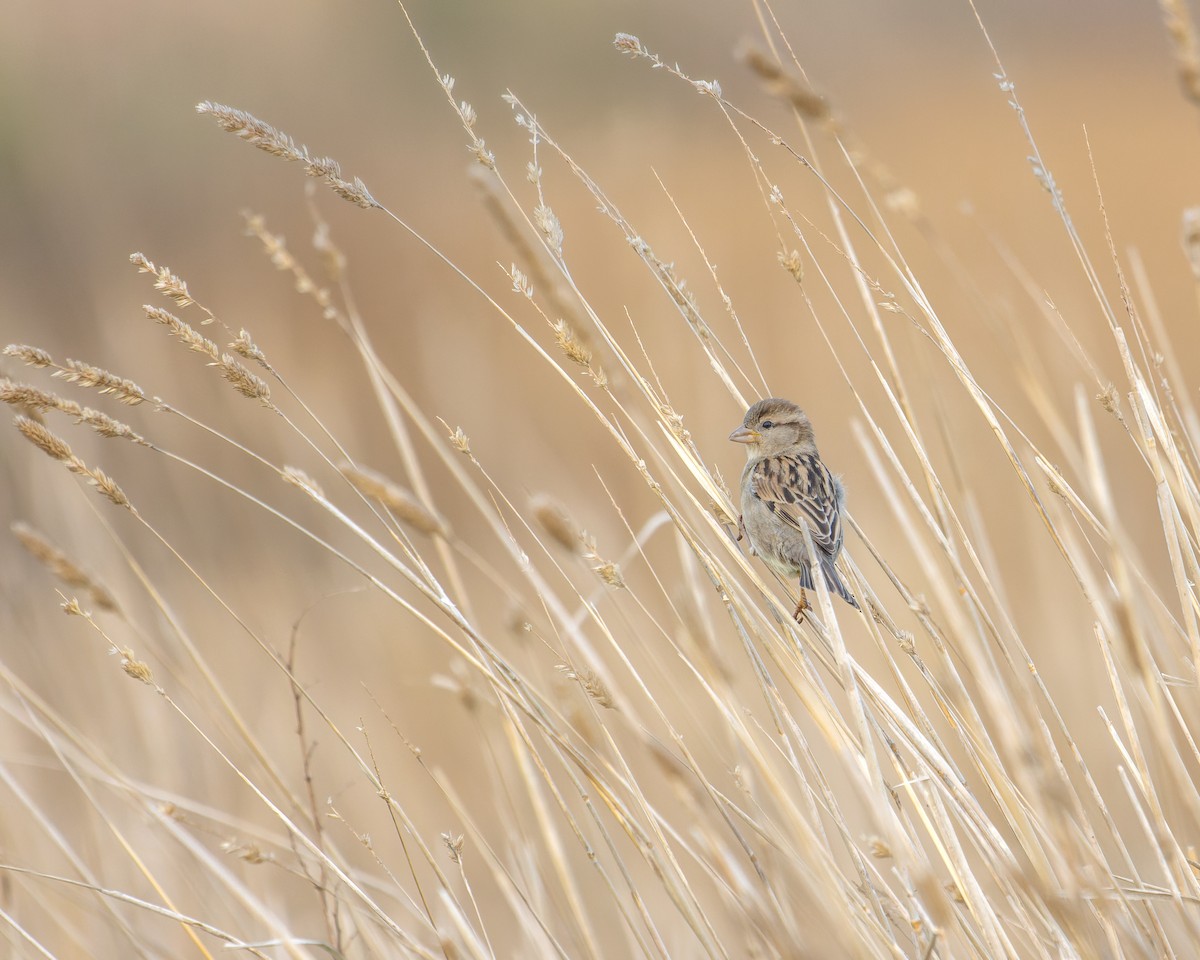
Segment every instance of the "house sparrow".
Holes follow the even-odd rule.
[[[755,403],[746,413],[743,424],[731,433],[728,440],[746,444],[748,459],[740,480],[741,513],[738,539],[746,534],[753,554],[759,555],[774,572],[784,578],[799,577],[800,597],[794,616],[799,620],[809,607],[804,588],[814,588],[801,522],[806,524],[828,589],[858,609],[858,603],[837,572],[834,564],[841,550],[843,538],[841,518],[845,495],[842,483],[821,461],[808,415],[793,402],[772,397]]]

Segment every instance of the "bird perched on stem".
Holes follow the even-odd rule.
[[[841,518],[845,497],[842,481],[831,473],[818,454],[811,423],[806,413],[794,403],[775,397],[756,402],[747,412],[742,425],[729,434],[730,441],[746,444],[748,460],[740,478],[741,513],[738,538],[748,537],[752,553],[761,557],[772,570],[784,578],[799,577],[800,599],[794,615],[798,621],[809,606],[804,589],[813,589],[810,560],[802,525],[806,525],[816,555],[815,560],[829,590],[856,608],[860,605],[838,575],[835,564],[843,543]]]

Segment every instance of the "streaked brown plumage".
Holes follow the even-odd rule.
[[[748,458],[740,483],[742,515],[738,524],[749,540],[752,552],[783,578],[799,578],[801,597],[796,612],[798,618],[807,606],[804,590],[813,587],[807,551],[801,524],[806,524],[827,588],[857,608],[859,604],[839,576],[835,564],[843,543],[841,516],[845,498],[843,486],[819,458],[809,417],[797,405],[784,399],[768,398],[749,407],[742,425],[731,433],[729,440],[746,444]]]

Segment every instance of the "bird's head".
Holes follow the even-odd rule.
[[[816,453],[816,447],[812,425],[806,413],[794,403],[780,398],[768,398],[758,402],[749,408],[742,424],[730,434],[729,440],[747,445],[748,456],[752,459],[781,455],[787,453]]]

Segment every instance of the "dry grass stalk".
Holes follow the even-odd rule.
[[[246,330],[242,329],[236,339],[229,344],[230,348],[244,358],[257,363],[266,370],[271,369],[264,354],[259,347],[255,344]]]
[[[461,864],[462,860],[462,853],[464,845],[464,834],[453,835],[449,832],[442,832],[441,837],[443,843],[446,848],[452,862],[456,864]]]
[[[540,231],[553,256],[561,259],[564,235],[560,222],[549,207],[540,203],[533,210],[534,222]]]
[[[645,56],[645,51],[639,38],[633,35],[625,33],[616,33],[614,40],[614,47],[619,51],[633,57]]]
[[[702,315],[692,292],[688,289],[685,281],[677,275],[673,264],[664,261],[657,256],[647,242],[640,237],[634,237],[631,241],[631,246],[653,271],[697,337],[707,346],[712,342],[712,332]]]
[[[297,800],[261,750],[248,766],[221,750],[236,789],[252,788],[276,823],[228,850],[256,862],[273,858],[317,890],[319,905],[279,919],[272,944],[297,943],[292,927],[327,918],[322,950],[342,956],[602,956],[615,955],[946,957],[1185,955],[1196,941],[1199,886],[1189,845],[1200,811],[1194,773],[1200,636],[1195,583],[1200,577],[1200,434],[1172,399],[1192,392],[1160,359],[1128,296],[1114,311],[1096,284],[1125,375],[1098,378],[1101,401],[1124,421],[1097,417],[1087,391],[1062,413],[1042,390],[1031,424],[984,393],[891,237],[866,248],[888,274],[876,280],[847,236],[847,212],[884,238],[884,212],[831,194],[829,249],[810,247],[778,190],[762,188],[768,216],[796,228],[780,263],[834,300],[864,364],[846,367],[868,469],[852,496],[880,487],[869,529],[849,522],[847,564],[875,618],[833,607],[821,588],[803,625],[791,619],[793,601],[732,538],[729,494],[683,425],[721,443],[695,406],[669,394],[648,350],[628,351],[574,282],[561,247],[561,227],[542,194],[541,129],[527,119],[536,154],[522,169],[539,193],[526,231],[579,305],[569,324],[552,324],[561,351],[543,350],[538,337],[489,300],[553,371],[578,415],[596,419],[662,519],[621,541],[640,574],[626,582],[618,565],[599,556],[596,540],[532,504],[522,510],[476,458],[461,428],[446,442],[367,348],[361,352],[388,416],[397,400],[454,481],[438,502],[460,496],[475,512],[456,542],[398,544],[339,513],[302,469],[280,471],[327,510],[332,528],[371,548],[388,574],[360,567],[324,529],[319,544],[412,618],[414,643],[428,637],[451,650],[451,703],[472,729],[470,763],[430,764],[395,724],[396,740],[459,825],[442,836],[460,875],[451,877],[404,807],[421,780],[390,789],[373,754],[342,735],[322,690],[303,688],[304,656],[277,662],[280,683],[323,722],[320,744],[302,733],[300,773],[314,797],[330,742],[361,775],[361,792],[385,801],[411,873],[397,879],[386,851],[334,811]],[[560,153],[706,344],[708,385],[740,407],[743,375],[673,268],[659,260],[576,162]],[[1033,594],[1025,568],[1012,577],[990,538],[1025,519],[1041,526],[1019,562],[1063,570],[1045,626],[1007,593]],[[1081,712],[1040,676],[1051,658],[1028,641],[1051,632],[1055,643],[1082,636],[1079,654],[1055,680],[1072,681],[1095,663],[1114,706],[1097,723],[1092,698]],[[980,510],[958,443],[980,437],[1008,461],[1012,489]],[[574,374],[587,361],[572,329],[588,329],[628,382],[632,396],[592,398]],[[1166,562],[1139,556],[1147,517],[1109,474],[1118,462],[1152,486]],[[973,427],[907,400],[905,378],[945,373],[936,401],[961,403],[978,418]],[[891,349],[883,313],[901,303],[921,332],[919,362]],[[312,161],[279,132],[242,116],[235,131],[268,151]],[[95,482],[64,442],[27,418],[17,424],[31,442]],[[528,547],[542,535],[584,554],[592,571],[621,592],[603,592],[585,571]],[[475,904],[461,857],[465,832],[492,880],[486,904]],[[716,99],[717,84],[691,81],[626,34],[616,45]],[[475,110],[450,99],[498,191],[509,189],[475,131]],[[145,787],[101,755],[96,766],[146,814]],[[351,467],[350,482],[373,497],[401,502],[387,479]],[[721,118],[775,145],[785,141],[721,100]],[[321,840],[326,820],[355,832],[363,857]],[[620,714],[605,713],[551,681],[553,663],[593,701],[608,709],[622,690]],[[245,904],[215,869],[217,916]],[[1063,496],[1044,501],[1024,465],[1031,460]],[[440,583],[452,549],[471,564],[461,582]],[[774,185],[757,159],[758,142],[740,138],[757,183]],[[24,393],[34,408],[84,412],[46,394]],[[208,795],[198,795],[191,815],[161,825],[170,830],[201,822]],[[849,296],[831,278],[827,254],[854,274]],[[277,923],[251,904],[227,927]],[[114,643],[130,675],[151,683],[148,667]],[[513,286],[537,308],[530,275],[513,268]],[[520,611],[520,644],[504,634],[508,609]],[[262,357],[247,335],[231,349],[249,360]],[[612,508],[622,521],[631,501],[613,491]],[[861,179],[861,154],[838,151]],[[199,340],[217,365],[236,362]],[[183,282],[154,268],[167,292]],[[650,540],[661,528],[678,553]],[[1044,425],[1059,443],[1036,447]],[[53,364],[28,347],[26,362]],[[415,606],[391,579],[422,597]],[[217,718],[237,716],[222,699]],[[791,290],[810,308],[806,286]]]
[[[570,361],[584,368],[590,368],[592,356],[590,350],[581,342],[565,320],[560,319],[554,323],[553,328],[556,342]]]
[[[178,307],[184,308],[196,302],[190,295],[186,282],[174,274],[166,267],[157,267],[143,253],[136,252],[130,255],[130,262],[137,266],[140,272],[154,274],[155,278],[154,287],[162,292],[176,303]]]
[[[1095,398],[1101,405],[1105,411],[1111,414],[1118,414],[1120,397],[1115,385],[1109,384],[1103,391],[1097,394]]]
[[[121,667],[126,674],[133,679],[150,686],[155,686],[152,670],[147,663],[137,658],[131,649],[125,647],[117,651],[121,657]]]
[[[51,409],[73,417],[76,423],[87,425],[105,438],[122,438],[143,446],[152,446],[149,442],[127,425],[103,413],[27,384],[0,379],[0,401],[32,411],[44,412]]]
[[[133,507],[119,486],[101,470],[89,467],[74,454],[67,443],[44,426],[25,416],[17,416],[14,421],[17,428],[25,438],[49,456],[63,463],[71,472],[83,477],[103,495],[116,505],[133,511]]]
[[[448,438],[454,448],[463,454],[469,456],[471,455],[469,438],[461,427],[456,427],[454,431]]]
[[[577,300],[569,284],[562,278],[545,246],[530,239],[526,223],[509,197],[504,194],[496,177],[472,167],[471,180],[478,188],[486,210],[521,264],[520,270],[515,263],[512,268],[515,292],[532,299],[535,290],[546,299],[546,310],[551,316],[570,317],[569,326],[582,349],[589,350],[590,344],[586,317],[579,311]],[[527,166],[527,179],[536,185],[540,180],[541,172],[531,161]]]
[[[243,213],[247,234],[259,240],[274,266],[278,269],[293,274],[296,292],[313,298],[321,308],[325,319],[340,319],[340,312],[334,303],[330,291],[316,283],[309,273],[287,248],[285,238],[281,235],[272,233],[266,228],[265,219],[260,215]],[[325,259],[336,279],[342,271],[342,257],[327,239],[327,229],[320,229],[314,242],[325,255]]]
[[[0,401],[11,405],[22,406],[41,412],[53,409],[77,417],[81,415],[84,408],[79,404],[43,390],[34,386],[5,379],[0,379]]]
[[[44,368],[53,365],[53,358],[47,351],[27,345],[8,344],[3,351],[4,355],[15,357],[30,366],[37,368]]]
[[[315,499],[325,499],[325,494],[320,485],[306,472],[299,468],[291,466],[284,466],[281,475],[284,481],[299,488]]]
[[[606,684],[591,670],[576,670],[566,664],[560,664],[556,667],[567,680],[577,682],[587,695],[600,706],[610,710],[614,707],[614,700]]]
[[[214,365],[226,366],[227,357],[223,357],[217,344],[202,335],[190,325],[167,311],[145,304],[143,308],[148,318],[168,328],[170,333],[192,350],[209,357]],[[165,267],[156,267],[144,254],[134,253],[129,258],[141,271],[153,274],[156,278],[155,287],[173,300],[181,307],[196,305],[206,314],[201,325],[213,324],[217,319],[211,311],[192,298],[185,282]],[[267,370],[272,370],[264,354],[256,345],[247,331],[243,328],[228,346],[244,358],[254,361]],[[236,384],[246,383],[245,378],[235,371],[225,378]]]
[[[191,350],[206,356],[215,363],[219,363],[221,353],[219,347],[212,341],[202,335],[194,328],[165,309],[146,304],[142,308],[149,319],[167,328],[172,335]]]
[[[242,364],[232,356],[223,353],[218,364],[222,377],[234,387],[240,394],[249,399],[258,400],[263,406],[272,407],[270,387],[263,380],[252,373]]]
[[[55,371],[54,377],[89,388],[95,388],[102,394],[112,395],[122,403],[129,405],[136,405],[145,402],[147,398],[141,388],[131,381],[117,376],[98,367],[79,361],[67,359],[64,367]]]
[[[448,535],[448,527],[444,520],[418,501],[414,494],[398,485],[378,472],[344,462],[338,465],[340,472],[358,491],[375,500],[388,509],[397,518],[410,527],[424,534],[444,536]]]
[[[311,242],[314,249],[320,257],[327,277],[332,283],[341,283],[345,280],[346,257],[337,245],[333,241],[329,225],[317,215],[313,215],[317,222]],[[332,318],[333,314],[326,312],[327,318]],[[309,208],[313,210],[311,202]]]
[[[147,317],[157,323],[166,327],[172,335],[191,350],[209,358],[211,366],[219,368],[222,377],[245,397],[257,400],[265,406],[272,407],[269,385],[252,373],[232,355],[222,352],[216,343],[202,335],[190,325],[164,309],[144,304],[143,309]],[[243,330],[230,347],[250,359],[256,360],[269,369],[264,356],[253,343],[248,334]]]
[[[97,467],[80,471],[75,471],[86,477],[87,481],[115,505],[133,511],[133,506],[118,484]]]
[[[793,249],[789,252],[781,251],[777,256],[779,262],[790,275],[799,283],[803,283],[803,262],[798,250]]]
[[[831,111],[826,100],[814,92],[799,75],[780,64],[769,52],[756,42],[744,39],[735,50],[735,58],[747,67],[761,79],[768,94],[786,102],[802,116],[808,120],[821,121],[829,119]]]
[[[118,611],[118,606],[111,592],[86,571],[75,563],[46,537],[28,524],[17,521],[12,524],[10,528],[17,539],[28,552],[67,586],[86,590],[94,606],[110,612]]]
[[[583,556],[591,562],[593,570],[606,585],[615,589],[624,589],[626,585],[619,565],[615,562],[606,560],[599,555],[597,545],[594,537],[586,533],[580,533],[580,540],[583,546]]]
[[[583,544],[579,528],[570,518],[561,505],[545,494],[539,494],[530,499],[530,509],[534,518],[543,531],[558,545],[572,553],[579,554],[583,552]]]
[[[77,459],[67,443],[44,426],[22,416],[17,416],[14,421],[17,428],[28,440],[50,457],[71,466],[78,465],[82,467],[82,462]],[[73,472],[85,472],[81,470]]]
[[[103,412],[84,407],[76,417],[76,422],[87,426],[103,437],[125,439],[142,446],[151,446],[150,442],[134,431],[126,424],[111,417]]]
[[[87,617],[88,615],[83,609],[77,598],[71,597],[63,602],[60,607],[65,615],[72,616]]]
[[[1186,3],[1182,0],[1159,0],[1168,34],[1174,46],[1176,60],[1179,70],[1181,87],[1186,97],[1195,104],[1200,105],[1200,45],[1197,41],[1196,27]]]
[[[351,181],[343,179],[338,162],[328,157],[314,157],[303,145],[298,145],[287,135],[248,113],[221,104],[205,101],[196,106],[197,113],[211,115],[222,129],[235,135],[261,150],[286,160],[298,162],[303,166],[306,174],[323,182],[339,196],[365,209],[382,207],[371,195],[364,183],[357,176]]]

